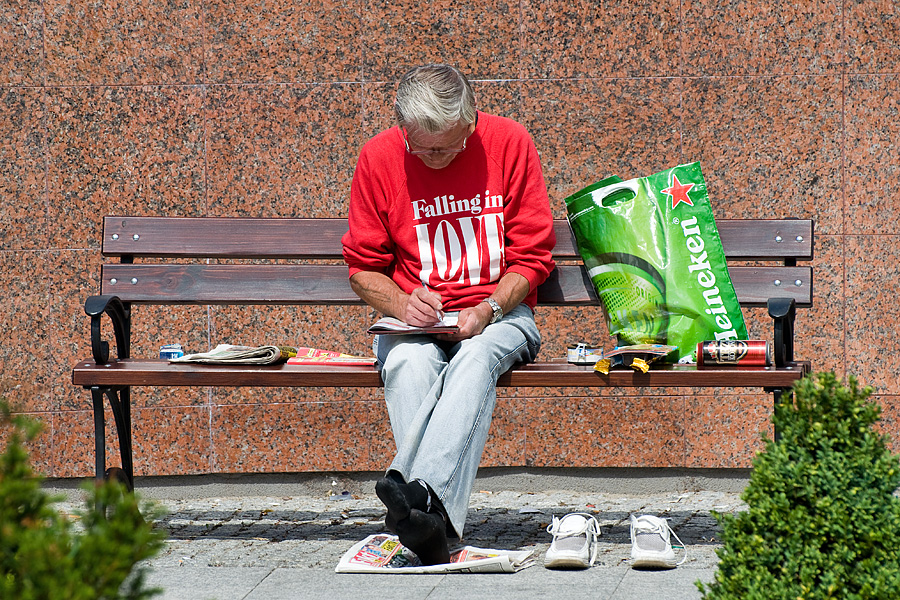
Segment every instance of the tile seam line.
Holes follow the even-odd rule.
[[[841,107],[840,155],[841,217],[841,265],[842,269],[841,280],[841,293],[843,301],[841,305],[841,318],[842,324],[840,346],[842,353],[842,365],[845,375],[848,370],[848,357],[849,353],[847,308],[848,302],[848,264],[847,257],[848,209],[846,148],[847,144],[847,99],[849,91],[849,84],[851,77],[845,68],[841,76]],[[846,54],[847,51],[846,24],[846,11],[842,11],[842,42]],[[847,53],[843,58],[847,59]]]
[[[248,593],[241,597],[245,599],[251,596],[259,587],[264,582],[274,573],[277,567],[270,568],[268,573],[257,582],[250,591],[246,592]]]
[[[43,73],[42,74],[42,87],[46,88],[48,83],[47,54],[47,10],[46,3],[42,1],[41,4],[41,16],[42,20],[41,27],[41,60]]]
[[[210,113],[209,90],[208,84],[211,52],[208,36],[207,19],[208,8],[204,5],[199,12],[200,38],[202,43],[200,73],[203,86],[200,90],[201,100],[201,113],[203,132],[203,178],[204,216],[210,216],[209,151]],[[219,458],[213,441],[214,433],[213,405],[215,397],[214,387],[206,387],[204,391],[207,414],[206,433],[209,455],[207,463],[210,472],[215,472]],[[215,315],[211,305],[205,305],[205,330],[207,347],[211,347],[213,331],[213,320]],[[212,263],[211,259],[207,258],[206,264]]]
[[[19,252],[34,253],[56,251],[79,252],[89,251],[90,252],[99,252],[99,248],[91,247],[51,247],[47,248],[4,248],[0,249],[0,254],[6,254]],[[900,230],[893,232],[873,232],[851,233],[825,233],[817,232],[816,235],[832,237],[849,237],[866,238],[884,238],[900,236]],[[645,396],[657,396],[664,397],[668,394],[661,393],[641,394]],[[586,394],[582,396],[575,397],[596,397],[592,394]]]
[[[51,237],[50,232],[51,212],[53,208],[50,198],[50,188],[51,164],[49,115],[47,109],[49,102],[47,88],[48,79],[47,58],[47,8],[45,3],[41,1],[41,67],[42,71],[40,80],[43,84],[39,87],[40,104],[42,108],[41,123],[41,151],[42,155],[44,184],[42,192],[43,196],[44,224],[47,229],[45,234],[46,256],[50,256]],[[50,419],[50,438],[49,449],[50,455],[48,459],[51,471],[56,472],[60,471],[58,448],[59,413],[64,406],[57,394],[53,393],[51,384],[51,394],[53,398],[53,409]],[[57,325],[50,302],[52,295],[52,277],[48,277],[46,284],[48,311],[48,317],[51,327],[55,329]]]
[[[687,80],[770,79],[791,77],[804,78],[843,77],[893,77],[900,76],[900,71],[866,72],[841,72],[830,73],[788,73],[679,75],[634,75],[587,77],[471,79],[473,83],[544,83],[567,82],[612,81]],[[17,89],[36,90],[109,88],[122,89],[157,88],[199,88],[244,87],[309,86],[349,85],[380,85],[397,83],[391,80],[340,80],[338,81],[296,81],[192,82],[176,82],[108,83],[23,85],[14,83],[0,83],[0,89]]]

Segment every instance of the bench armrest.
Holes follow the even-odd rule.
[[[130,357],[130,312],[118,296],[110,295],[98,295],[87,298],[84,307],[85,312],[91,319],[91,342],[93,358],[96,364],[109,364],[109,343],[102,339],[101,324],[103,314],[107,314],[112,322],[116,343],[118,358],[122,359]]]
[[[771,298],[767,300],[768,313],[774,321],[774,337],[773,356],[776,367],[780,368],[794,361],[793,353],[794,327],[796,308],[795,300],[791,298]]]

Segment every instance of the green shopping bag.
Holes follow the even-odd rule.
[[[609,178],[583,189],[566,199],[567,213],[582,258],[603,305],[609,332],[616,336],[620,345],[646,343],[667,344],[679,347],[666,360],[687,362],[695,360],[696,345],[705,340],[748,339],[743,316],[732,285],[699,163],[692,163],[675,167],[649,176],[623,181],[617,177]]]

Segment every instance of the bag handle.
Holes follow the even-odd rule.
[[[627,200],[632,200],[638,193],[640,185],[638,180],[634,179],[614,184],[604,188],[591,192],[592,199],[597,203],[603,206],[609,207],[624,201],[624,198],[613,201],[609,199],[618,192],[625,191],[631,191],[634,195]]]

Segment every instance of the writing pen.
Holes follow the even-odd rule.
[[[436,309],[435,308],[435,312],[438,319],[440,322],[443,318],[443,314],[440,310]],[[432,291],[424,281],[423,283],[423,288],[427,291],[431,292]]]

